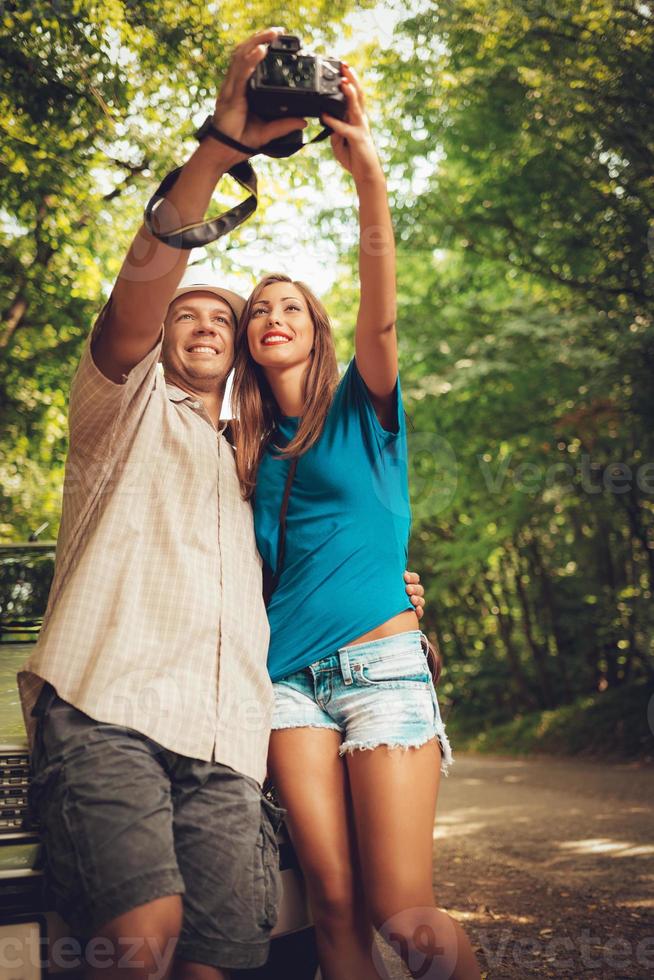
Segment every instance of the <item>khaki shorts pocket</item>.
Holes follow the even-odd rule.
[[[275,805],[262,794],[261,801],[261,824],[257,842],[257,851],[255,865],[255,899],[261,915],[260,923],[271,930],[277,921],[281,896],[281,875],[279,865],[279,852],[276,834],[282,822],[285,811]]]

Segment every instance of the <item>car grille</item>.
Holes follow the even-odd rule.
[[[0,749],[0,835],[14,834],[26,829],[28,804],[27,798],[29,783],[29,758],[27,750]]]

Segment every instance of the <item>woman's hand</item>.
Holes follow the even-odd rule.
[[[346,99],[347,109],[345,119],[341,120],[324,113],[321,120],[334,130],[330,140],[336,158],[343,168],[350,172],[356,182],[382,177],[383,173],[365,113],[365,100],[363,90],[356,73],[343,61],[343,76],[341,80],[341,87]]]
[[[306,126],[306,120],[301,118],[287,118],[266,122],[249,112],[246,93],[249,79],[265,56],[269,45],[283,31],[279,28],[271,28],[251,36],[234,50],[226,76],[216,101],[213,120],[218,129],[247,146],[257,149],[270,141]],[[247,159],[249,155],[230,150],[234,163]]]

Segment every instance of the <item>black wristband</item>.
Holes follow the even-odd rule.
[[[208,135],[220,142],[242,153],[249,155],[255,155],[259,153],[259,149],[250,147],[234,139],[217,128],[213,122],[213,117],[209,115],[195,134],[196,139],[200,142]]]

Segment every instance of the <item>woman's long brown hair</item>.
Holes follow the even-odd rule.
[[[319,438],[338,380],[338,371],[334,343],[329,318],[321,302],[306,285],[283,274],[274,273],[266,276],[256,285],[246,304],[239,321],[236,336],[235,367],[232,402],[238,422],[235,433],[236,465],[244,499],[250,499],[254,493],[258,466],[278,420],[282,416],[264,372],[251,356],[248,343],[247,330],[254,306],[264,288],[272,283],[287,282],[296,287],[305,299],[314,327],[314,345],[304,384],[304,407],[297,434],[279,454],[283,459],[303,455]]]

